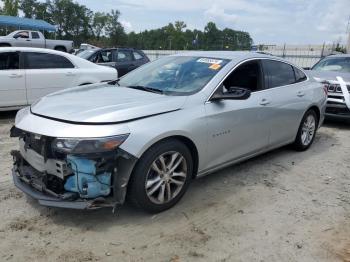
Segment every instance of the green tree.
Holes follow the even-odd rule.
[[[2,12],[4,15],[13,16],[18,16],[19,6],[19,0],[3,0],[3,4],[4,4]]]
[[[111,10],[111,12],[108,16],[108,20],[106,26],[106,33],[109,37],[110,39],[111,45],[122,45],[125,41],[126,36],[125,33],[124,28],[120,22],[119,23],[120,12],[117,10]]]
[[[97,40],[99,40],[101,35],[106,28],[106,26],[109,20],[109,16],[103,12],[97,12],[94,14],[93,21],[93,27],[94,35],[96,36]]]
[[[210,22],[205,26],[204,31],[204,35],[206,43],[206,47],[205,49],[213,50],[218,49],[223,49],[222,40],[222,32],[219,30],[214,22]]]
[[[35,16],[35,14],[37,2],[36,0],[20,0],[19,5],[19,7],[24,14],[24,17],[29,18],[34,18]]]

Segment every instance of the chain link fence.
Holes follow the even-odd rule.
[[[300,67],[311,67],[323,57],[328,55],[334,53],[335,47],[334,45],[283,45],[280,46],[276,45],[262,45],[264,46],[259,46],[258,50],[283,58],[295,64]],[[161,57],[179,53],[188,52],[183,50],[144,50],[144,53],[148,56],[151,61],[155,60]]]

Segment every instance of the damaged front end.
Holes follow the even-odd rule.
[[[38,200],[40,204],[47,206],[78,209],[94,209],[104,207],[115,207],[124,203],[129,179],[137,158],[120,149],[119,145],[124,142],[128,135],[124,135],[112,137],[85,139],[67,139],[44,136],[23,131],[15,127],[11,128],[11,137],[19,137],[19,150],[11,152],[14,160],[13,173],[14,184],[25,193]]]

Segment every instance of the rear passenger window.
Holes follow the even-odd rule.
[[[118,62],[126,62],[131,61],[133,60],[131,54],[131,52],[122,50],[118,50],[117,59]]]
[[[14,70],[19,69],[19,53],[15,52],[9,52],[7,53],[0,53],[0,70]]]
[[[265,74],[267,73],[269,84],[269,88],[271,88],[292,84],[296,82],[294,71],[292,66],[286,63],[281,62],[272,60],[263,60]]]
[[[137,52],[135,50],[133,53],[135,60],[139,60],[143,59],[143,56]]]
[[[39,33],[37,32],[33,32],[31,33],[32,35],[32,39],[40,39]]]
[[[70,68],[74,68],[74,65],[66,58],[65,57],[53,54],[41,53],[25,53],[25,68],[28,69],[53,69]]]
[[[293,67],[294,69],[296,80],[296,82],[301,82],[306,80],[307,78],[306,76],[302,71],[297,68]]]

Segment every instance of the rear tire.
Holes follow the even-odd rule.
[[[193,168],[193,162],[190,150],[181,142],[175,139],[171,139],[154,145],[147,151],[144,154],[139,160],[133,171],[129,184],[129,188],[127,197],[129,202],[135,206],[148,212],[155,213],[164,211],[172,207],[182,198],[188,187],[192,176]]]
[[[304,151],[308,149],[312,144],[316,135],[319,120],[315,111],[311,109],[310,108],[305,114],[300,124],[296,138],[293,144],[294,149],[298,151]]]
[[[7,44],[0,44],[0,47],[11,47],[11,45]]]

